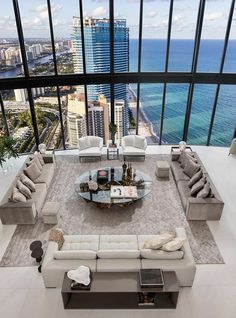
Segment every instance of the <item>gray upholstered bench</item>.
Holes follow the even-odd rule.
[[[57,224],[58,222],[58,214],[60,206],[61,205],[57,202],[46,202],[44,206],[42,211],[43,219],[44,223],[47,224]]]
[[[169,178],[169,174],[170,166],[168,161],[157,161],[156,166],[156,176],[160,178]]]

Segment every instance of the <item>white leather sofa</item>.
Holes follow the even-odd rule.
[[[128,272],[139,271],[140,268],[159,268],[172,270],[176,271],[177,277],[181,286],[192,286],[195,274],[196,267],[188,241],[185,242],[182,250],[174,252],[166,252],[159,250],[154,251],[142,248],[145,240],[154,235],[64,235],[65,241],[60,251],[58,249],[58,243],[51,241],[49,242],[42,265],[42,273],[45,287],[61,287],[65,272],[71,269],[75,269],[81,265],[89,266],[93,272]],[[186,236],[184,228],[176,228],[177,235],[182,237]]]
[[[101,160],[103,144],[103,140],[101,137],[93,136],[88,136],[80,138],[79,139],[78,141],[79,157],[80,162],[82,158],[89,158],[93,157],[94,158],[98,158]]]
[[[128,158],[126,157],[131,157],[135,159],[135,158],[140,157],[144,159],[145,161],[145,159],[147,144],[146,138],[141,136],[135,135],[130,135],[122,137],[121,143],[123,154],[124,159]]]

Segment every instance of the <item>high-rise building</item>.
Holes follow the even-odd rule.
[[[78,145],[78,139],[87,135],[86,123],[85,104],[84,97],[81,93],[80,95],[76,94],[71,94],[69,95],[68,96],[68,110],[67,119],[68,133],[69,143],[70,147],[77,147]]]
[[[85,60],[87,73],[99,73],[110,72],[110,28],[109,19],[84,18],[84,23]],[[129,68],[129,29],[126,25],[126,19],[115,19],[114,24],[114,68],[115,72],[128,72]],[[80,18],[74,16],[73,21],[73,31],[72,35],[73,49],[73,55],[74,69],[75,73],[79,73],[83,72],[82,50],[81,35]],[[115,99],[120,100],[124,100],[123,129],[123,135],[128,134],[128,109],[127,90],[128,88],[126,84],[117,84],[115,87]],[[88,100],[95,100],[99,94],[103,94],[109,101],[110,97],[110,86],[106,84],[99,84],[95,85],[87,85],[88,93]]]
[[[117,127],[117,132],[115,138],[120,145],[121,141],[121,140],[123,136],[124,126],[123,128],[124,122],[124,112],[125,104],[124,100],[115,100],[114,103],[114,122]],[[109,109],[109,115],[110,113],[110,103],[108,103]]]
[[[26,89],[14,89],[15,98],[16,102],[26,102],[28,99],[28,94]]]

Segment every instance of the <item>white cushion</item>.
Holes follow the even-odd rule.
[[[129,135],[131,136],[127,136],[123,137],[123,138],[125,145],[123,146],[127,147],[132,146],[134,147],[135,143],[135,136]]]
[[[135,142],[134,146],[136,147],[144,150],[145,148],[145,138],[140,136],[135,136]]]
[[[88,136],[80,138],[79,139],[78,141],[80,150],[83,150],[88,148],[92,145],[90,145],[90,141],[88,137]]]
[[[100,250],[97,252],[97,256],[102,259],[136,259],[140,257],[140,251],[135,249],[136,250],[127,249],[129,250],[124,249],[108,250],[104,249],[106,250]]]
[[[182,237],[179,237],[175,238],[162,246],[162,249],[163,251],[172,252],[179,250],[184,244],[184,243],[186,240],[186,238],[185,237],[181,238]]]
[[[129,155],[145,155],[145,150],[138,148],[130,146],[128,146],[123,149],[123,154],[128,156]]]
[[[90,147],[98,147],[99,149],[100,143],[100,138],[95,136],[89,136],[88,139],[89,137]]]
[[[101,155],[101,151],[100,148],[96,147],[89,147],[91,148],[82,149],[84,150],[79,150],[79,155],[82,156],[99,156]]]
[[[100,250],[138,250],[137,236],[135,235],[100,235],[99,251]]]
[[[182,259],[184,255],[184,253],[182,250],[171,252],[169,252],[161,250],[145,249],[141,249],[141,257],[147,259],[157,259],[161,260],[170,259]]]
[[[150,238],[149,238],[146,240],[145,241],[142,248],[153,249],[158,249],[166,243],[172,240],[175,236],[175,235],[176,234],[167,232],[165,233],[153,236]]]
[[[97,235],[64,235],[65,242],[64,243],[61,249],[62,251],[65,250],[91,250],[96,251],[98,250],[99,240],[99,236]]]
[[[84,259],[89,260],[98,258],[97,257],[97,255],[95,251],[91,250],[79,250],[81,251],[75,250],[65,250],[61,251],[62,250],[54,252],[54,259],[62,259],[60,260],[67,259]]]

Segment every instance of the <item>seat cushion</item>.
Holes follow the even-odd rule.
[[[83,157],[90,156],[101,156],[101,152],[100,148],[96,147],[89,147],[91,148],[87,148],[83,150],[80,150],[79,152],[79,156],[85,156]]]
[[[128,146],[123,149],[123,154],[128,156],[129,155],[145,155],[145,150],[131,146]]]
[[[189,182],[180,180],[177,185],[178,187],[179,192],[182,203],[184,208],[186,208],[187,204],[187,201],[190,196],[191,196],[190,189],[188,186],[188,183]]]
[[[98,250],[99,240],[99,236],[97,235],[64,235],[64,237],[65,241],[61,249],[62,251],[69,250],[89,250],[96,251]]]
[[[75,250],[65,250],[61,251],[62,250],[54,252],[54,259],[59,259],[63,260],[68,259],[83,259],[87,260],[96,259],[97,257],[97,255],[95,251],[89,250],[79,250],[81,251]]]
[[[181,168],[179,163],[177,162],[179,161],[172,161],[171,163],[171,167],[174,178],[176,181],[177,182],[181,180],[189,181],[190,179],[187,175],[183,173],[183,169]]]
[[[101,250],[138,250],[138,246],[137,237],[136,235],[100,235],[100,239],[99,248]]]
[[[48,189],[49,185],[50,186],[52,178],[53,178],[54,174],[55,164],[51,163],[50,163],[44,165],[40,176],[33,181],[36,183],[46,183]]]
[[[32,198],[31,198],[35,203],[36,209],[38,213],[40,212],[43,206],[44,201],[46,197],[47,191],[47,187],[45,183],[39,183],[35,184],[35,192],[32,192]]]
[[[157,259],[161,260],[176,259],[182,259],[184,255],[184,251],[180,250],[179,251],[169,252],[161,250],[143,249],[141,249],[141,257],[145,259]]]
[[[137,272],[140,270],[141,266],[141,260],[139,259],[115,259],[117,260],[111,259],[97,259],[97,272]]]
[[[114,250],[98,250],[97,255],[99,258],[106,259],[135,259],[140,257],[140,250],[136,249],[134,250],[128,249],[116,249]]]

